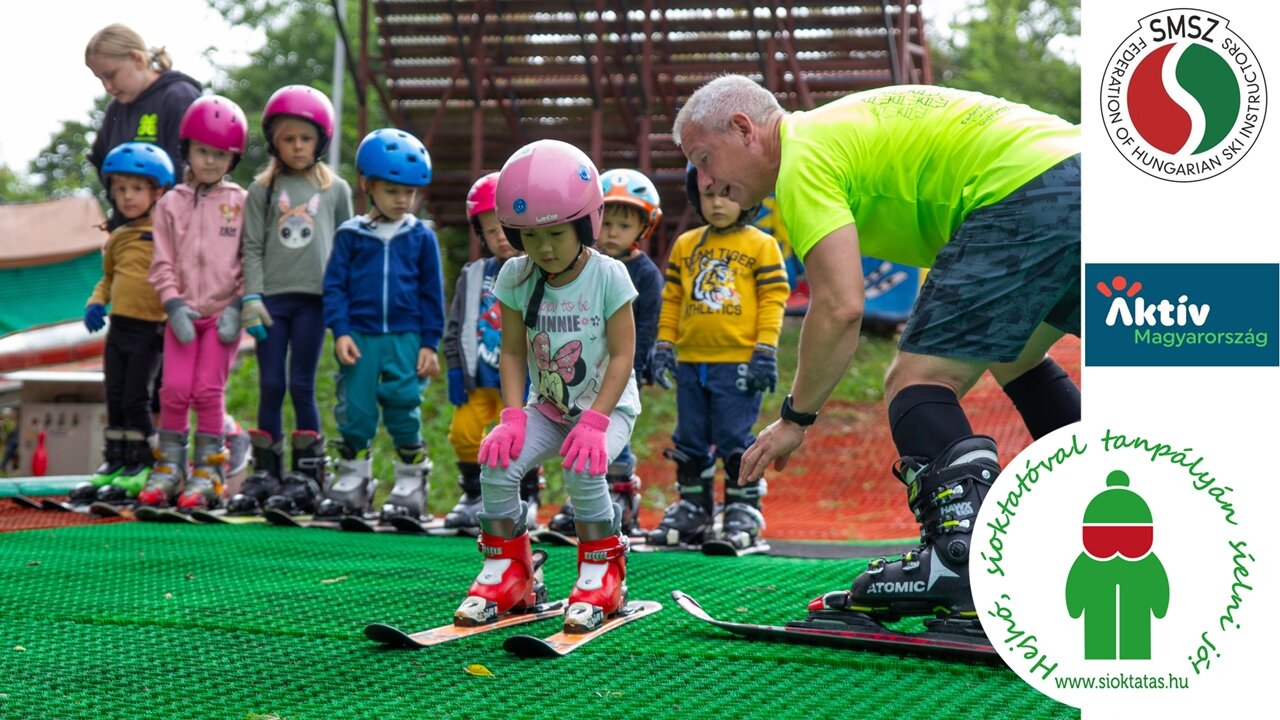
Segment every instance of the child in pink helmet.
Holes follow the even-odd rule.
[[[474,534],[479,532],[478,514],[482,509],[480,478],[481,468],[477,458],[486,427],[498,419],[503,406],[500,390],[499,362],[502,327],[501,309],[492,290],[501,267],[509,260],[521,254],[509,242],[496,213],[496,190],[499,173],[493,172],[478,179],[467,193],[466,210],[473,233],[480,243],[482,257],[465,265],[459,272],[442,345],[447,366],[448,398],[456,409],[450,424],[448,437],[458,459],[460,498],[443,522],[446,530]],[[521,500],[528,504],[528,524],[536,523],[541,477],[540,468],[534,467],[521,480]]]
[[[168,317],[164,334],[164,359],[157,463],[138,499],[143,505],[164,506],[175,504],[182,510],[217,507],[222,497],[227,450],[224,445],[224,387],[239,345],[242,284],[239,248],[246,190],[225,178],[243,154],[247,139],[247,125],[243,111],[234,102],[216,95],[198,98],[185,112],[178,131],[187,165],[183,182],[157,201],[153,219],[154,252],[149,276]],[[194,408],[197,418],[193,469],[187,477],[188,414]]]
[[[603,200],[598,171],[586,154],[566,143],[544,139],[521,148],[503,166],[496,190],[496,212],[511,245],[527,255],[505,263],[494,286],[504,326],[500,362],[503,406],[500,424],[485,437],[479,452],[483,509],[479,516],[484,567],[455,614],[455,624],[472,625],[490,622],[507,613],[517,612],[546,599],[540,571],[534,567],[523,504],[519,492],[520,479],[531,469],[555,455],[563,457],[564,480],[576,512],[579,577],[570,594],[564,622],[567,632],[592,630],[624,606],[627,544],[605,477],[609,462],[628,441],[641,404],[632,369],[636,333],[630,305],[637,294],[622,263],[592,250],[602,225]],[[526,398],[526,372],[531,381]]]
[[[324,341],[323,278],[337,228],[352,216],[351,188],[321,160],[334,134],[334,110],[327,96],[308,86],[290,85],[277,90],[267,101],[261,120],[270,160],[249,188],[242,245],[245,285],[242,325],[255,338],[259,372],[258,428],[250,431],[255,470],[227,506],[230,514],[253,514],[268,506],[288,512],[311,512],[325,483],[326,450],[315,393],[315,379]],[[282,408],[287,391],[295,409],[296,430],[291,434],[291,471],[284,473],[284,432]]]

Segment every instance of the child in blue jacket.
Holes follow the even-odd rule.
[[[369,511],[376,483],[372,482],[370,448],[381,408],[382,420],[396,447],[395,483],[382,511],[384,521],[392,515],[422,516],[430,465],[421,432],[420,404],[427,378],[440,374],[436,349],[444,331],[445,309],[440,254],[435,233],[411,213],[418,189],[430,183],[431,162],[421,142],[402,130],[382,129],[370,133],[361,143],[356,157],[361,189],[369,196],[372,210],[339,226],[324,278],[324,320],[335,336],[335,350],[340,366],[335,413],[339,431],[337,478],[316,511],[317,516],[354,515]]]

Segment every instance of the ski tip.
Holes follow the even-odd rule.
[[[404,632],[392,626],[379,623],[368,624],[364,629],[364,634],[368,639],[385,646],[408,649],[419,649],[419,645],[411,640]]]
[[[549,658],[560,657],[561,653],[556,648],[539,638],[527,635],[513,635],[504,639],[503,649],[521,658]]]

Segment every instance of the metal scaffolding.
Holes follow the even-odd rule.
[[[601,170],[631,167],[650,175],[659,189],[667,219],[648,250],[660,258],[669,243],[690,221],[683,194],[684,158],[669,134],[678,108],[700,84],[728,72],[746,74],[771,89],[787,109],[808,109],[854,91],[894,84],[932,82],[920,1],[891,0],[852,2],[709,2],[705,0],[361,0],[358,87],[373,87],[392,121],[420,136],[432,155],[435,170],[427,198],[428,208],[441,225],[463,222],[463,198],[473,179],[498,168],[513,151],[533,140],[555,137],[584,149]],[[359,132],[368,130],[362,104]]]

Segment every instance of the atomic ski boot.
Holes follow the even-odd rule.
[[[176,499],[186,482],[188,470],[187,454],[188,450],[188,440],[186,432],[159,431],[158,446],[154,449],[155,464],[144,488],[139,494],[137,498],[139,504],[155,507],[169,507]]]
[[[372,513],[372,500],[378,484],[372,477],[372,466],[371,449],[367,448],[357,451],[344,442],[339,442],[337,446],[339,457],[337,468],[337,477],[333,484],[326,492],[315,512],[315,517],[326,517],[363,516]]]
[[[194,466],[183,491],[177,501],[177,508],[185,512],[214,509],[222,505],[225,487],[225,472],[228,455],[223,436],[203,433],[197,433],[195,439],[195,451]]]
[[[262,508],[276,510],[292,516],[315,513],[326,481],[328,461],[325,438],[314,431],[295,431],[291,437],[291,469],[282,479],[277,493],[267,498]]]
[[[761,534],[765,526],[765,520],[761,511],[761,499],[767,492],[766,480],[761,479],[739,487],[738,482],[743,451],[738,449],[723,461],[726,474],[725,485],[725,502],[721,532],[721,538],[739,550],[747,549],[762,543]]]
[[[251,429],[248,433],[252,448],[254,471],[244,482],[239,492],[228,501],[227,515],[253,515],[261,511],[263,504],[270,497],[279,493],[283,468],[283,439],[274,442],[270,435],[260,429]]]
[[[564,632],[576,633],[589,632],[598,628],[609,617],[617,613],[626,603],[627,596],[626,577],[626,557],[629,547],[628,539],[620,534],[616,518],[611,521],[578,521],[578,578],[569,596],[569,606],[565,611]]]
[[[535,568],[529,536],[524,521],[527,513],[523,507],[519,519],[479,517],[481,532],[478,543],[485,560],[482,570],[468,591],[468,597],[455,612],[454,623],[466,627],[486,624],[498,620],[502,615],[523,610],[546,601],[546,592],[540,568]]]
[[[433,466],[426,454],[425,444],[420,444],[395,448],[398,458],[394,469],[395,475],[394,484],[381,510],[380,516],[381,522],[389,522],[392,517],[408,517],[422,520],[425,516],[426,483]]]
[[[661,521],[648,535],[648,542],[655,546],[699,545],[711,536],[713,504],[712,497],[715,474],[715,464],[706,465],[675,449],[667,448],[663,455],[677,463],[676,487],[679,493],[679,500],[667,508]]]
[[[924,621],[931,630],[958,631],[978,624],[969,579],[970,540],[978,510],[1000,470],[994,440],[984,436],[970,436],[953,442],[934,459],[903,457],[894,467],[894,474],[907,486],[909,506],[921,527],[921,545],[896,559],[880,558],[870,562],[867,570],[854,579],[851,590],[829,593],[810,602],[811,619],[823,617],[825,613],[855,611],[881,621],[893,621],[903,616],[935,615],[937,619]]]
[[[462,494],[454,508],[446,515],[443,527],[453,529],[473,529],[479,527],[478,514],[482,509],[482,503],[480,482],[481,466],[474,462],[464,462],[458,461],[457,466],[459,471],[458,484],[462,490]]]
[[[88,482],[84,482],[75,486],[69,496],[68,503],[75,505],[89,505],[98,499],[98,490],[108,485],[119,475],[126,465],[125,451],[124,428],[106,428],[103,432],[104,441],[102,450],[103,461]]]

